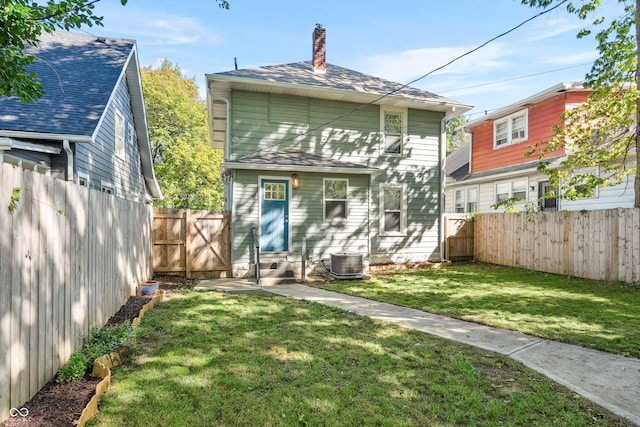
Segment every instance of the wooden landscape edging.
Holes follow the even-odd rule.
[[[94,362],[92,376],[102,379],[96,387],[96,392],[83,411],[78,421],[77,426],[82,427],[95,415],[98,413],[98,404],[101,397],[110,387],[111,375],[111,368],[121,365],[129,360],[130,353],[130,349],[124,347],[115,351],[97,358]],[[134,328],[138,326],[145,313],[152,308],[157,303],[162,301],[165,293],[165,290],[158,290],[154,292],[154,297],[146,304],[142,308],[138,316],[133,320],[132,325]]]

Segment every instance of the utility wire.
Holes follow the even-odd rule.
[[[273,148],[284,143],[316,131],[376,103],[381,100],[400,91],[417,82],[471,54],[479,50],[498,39],[503,37],[518,29],[528,23],[546,14],[555,10],[567,2],[569,0],[562,0],[552,7],[536,14],[506,31],[488,40],[476,47],[464,53],[442,65],[404,84],[393,90],[381,95],[373,100],[336,117],[311,129],[309,129],[297,135],[278,142],[269,148]],[[256,150],[248,153],[248,155],[261,152],[261,150]]]
[[[592,64],[592,62],[586,62],[588,63],[583,63],[561,68],[525,75],[499,80],[483,83],[478,84],[469,86],[452,89],[438,92],[439,94],[446,93],[457,92],[457,91],[475,88],[482,87],[505,82],[523,79],[525,78],[537,76],[570,69]]]

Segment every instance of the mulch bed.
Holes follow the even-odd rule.
[[[14,427],[18,426],[41,427],[54,427],[74,425],[74,421],[78,420],[84,409],[95,393],[99,379],[88,377],[66,383],[57,383],[54,377],[29,401],[21,407],[29,410],[28,415],[24,417],[20,416],[12,417],[1,423],[0,427]],[[151,300],[152,296],[131,296],[125,304],[107,321],[106,325],[118,325],[128,320],[131,321],[138,316],[144,304]],[[153,279],[159,281],[160,289],[192,289],[196,281],[172,276],[160,276]]]

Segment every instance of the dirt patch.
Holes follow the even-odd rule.
[[[88,377],[66,383],[57,383],[54,377],[29,401],[19,408],[25,416],[17,414],[1,423],[0,427],[14,427],[18,426],[41,427],[50,427],[69,426],[79,419],[85,407],[94,395],[100,379]],[[150,296],[131,296],[125,304],[107,321],[107,325],[117,325],[133,319],[138,316],[144,304],[148,303],[153,298]],[[162,279],[154,278],[160,282],[161,288],[166,289],[176,289],[193,287],[188,279],[170,276],[162,276]],[[27,408],[27,415],[22,408]]]
[[[155,275],[152,280],[158,281],[159,287],[161,289],[167,290],[188,289],[192,289],[198,284],[199,280],[197,279],[188,279],[184,277],[175,276],[167,275]]]

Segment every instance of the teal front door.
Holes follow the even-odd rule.
[[[263,179],[261,182],[261,221],[260,228],[261,232],[260,243],[261,251],[270,252],[275,252],[288,251],[289,231],[288,216],[289,212],[288,197],[289,199],[288,181],[284,180],[275,180]]]

